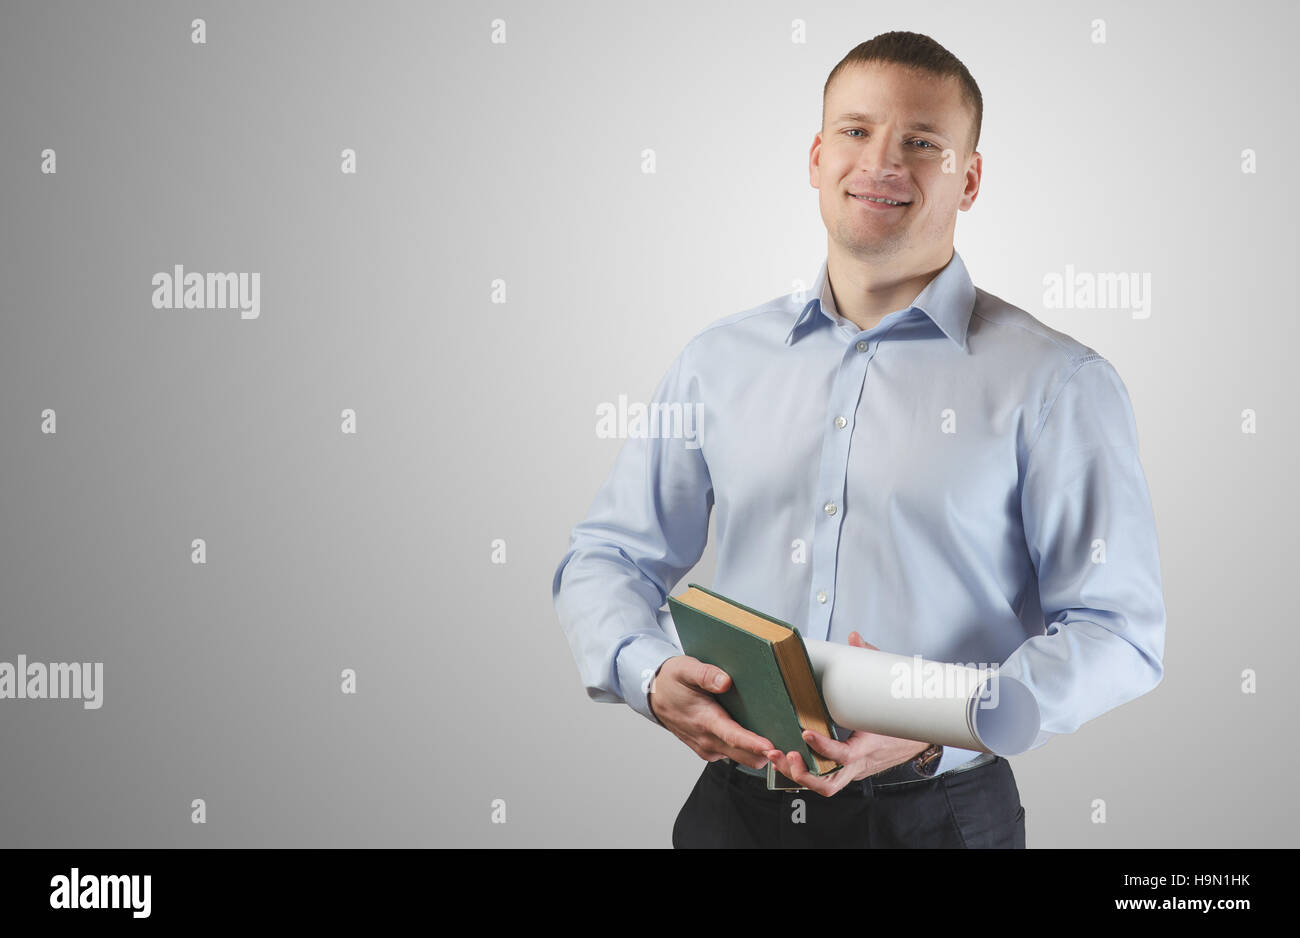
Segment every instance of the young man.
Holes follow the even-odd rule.
[[[1128,393],[1114,368],[1100,354],[973,284],[952,244],[957,212],[972,207],[980,186],[982,95],[964,65],[929,37],[896,31],[862,43],[833,69],[823,92],[823,124],[810,149],[809,171],[828,233],[828,254],[808,297],[792,294],[714,322],[688,342],[657,388],[653,402],[703,414],[697,440],[677,434],[628,440],[552,580],[556,607],[591,698],[622,701],[674,734],[708,763],[673,827],[674,846],[1024,847],[1024,809],[1005,758],[864,732],[809,737],[810,746],[844,764],[830,776],[812,777],[799,759],[735,724],[712,696],[730,686],[722,671],[683,654],[663,629],[665,597],[703,553],[712,509],[719,540],[713,590],[793,624],[805,635],[934,660],[993,666],[1025,683],[1038,700],[1043,726],[1034,747],[1154,688],[1161,680],[1165,619],[1155,528]],[[806,790],[768,791],[763,770],[768,762]]]

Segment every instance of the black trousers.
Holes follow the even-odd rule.
[[[993,762],[907,784],[870,786],[855,781],[830,798],[809,790],[769,791],[763,778],[746,775],[724,761],[708,762],[678,816],[671,835],[674,848],[1025,848],[1025,813],[1009,762],[998,756]]]

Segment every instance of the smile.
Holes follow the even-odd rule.
[[[910,205],[910,202],[901,202],[880,197],[860,196],[850,193],[851,197],[859,201],[893,207],[900,207]]]

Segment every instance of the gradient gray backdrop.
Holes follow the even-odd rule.
[[[853,45],[894,27],[929,33],[966,63],[984,92],[983,183],[975,209],[959,217],[956,242],[976,283],[1097,349],[1115,364],[1132,396],[1160,540],[1168,618],[1165,680],[1154,692],[1012,761],[1027,811],[1028,846],[1295,846],[1293,693],[1296,425],[1292,361],[1299,332],[1292,283],[1297,246],[1296,9],[1292,3],[910,3],[897,18],[863,2],[6,3],[0,33],[0,305],[0,660],[104,661],[104,707],[89,712],[73,701],[0,701],[0,845],[61,847],[668,845],[672,822],[703,764],[682,744],[624,706],[589,703],[550,602],[551,575],[622,443],[595,437],[597,403],[646,399],[680,347],[709,322],[811,282],[827,243],[806,165],[827,72]],[[261,272],[262,316],[244,322],[234,310],[153,310],[151,276],[178,263],[193,271]],[[1075,269],[1151,273],[1152,313],[1042,309],[1043,275]],[[339,433],[342,409],[358,411],[358,435]],[[357,669],[358,694],[340,693],[341,669]],[[58,411],[58,435],[39,432],[42,409]],[[207,19],[207,45],[189,42],[193,17]],[[342,149],[357,150],[358,175],[340,173]],[[207,566],[189,562],[195,537],[208,541]],[[713,548],[687,579],[711,581]],[[1240,692],[1242,669],[1258,671],[1258,694]],[[1240,432],[1242,409],[1257,410],[1258,434]],[[39,172],[44,148],[57,150],[57,175]],[[192,799],[207,800],[207,824],[190,823]],[[1240,172],[1244,148],[1258,151],[1258,174]],[[658,173],[641,173],[642,149],[656,150]],[[490,563],[493,539],[505,539],[508,563]],[[507,22],[507,44],[489,41],[495,17]],[[1107,824],[1091,823],[1094,798],[1106,800]],[[508,303],[490,302],[494,279],[506,281]],[[490,822],[495,798],[507,802],[507,823]],[[1096,18],[1106,20],[1107,43],[1090,41]],[[806,21],[807,43],[790,41],[795,19]]]

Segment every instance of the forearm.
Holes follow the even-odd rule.
[[[599,702],[624,702],[653,722],[658,723],[647,700],[650,681],[665,660],[682,652],[661,629],[655,610],[663,603],[656,588],[642,577],[631,575],[622,565],[602,558],[597,550],[571,553],[557,573],[553,593],[556,610],[589,697]]]
[[[998,673],[1020,680],[1033,693],[1040,710],[1040,734],[1030,748],[1038,748],[1054,735],[1075,732],[1082,724],[1152,690],[1162,680],[1163,668],[1160,655],[1163,635],[1163,613],[1149,612],[1140,627],[1122,615],[1103,616],[1095,610],[1084,610],[1101,621],[1070,616],[1064,621],[1050,623],[1044,635],[1034,636],[1021,645],[1003,664]]]

